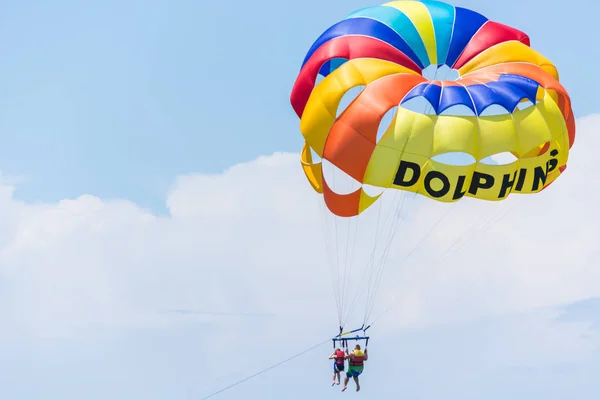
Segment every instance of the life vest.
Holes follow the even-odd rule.
[[[336,356],[335,360],[336,364],[342,365],[344,364],[345,354],[342,350],[340,350],[336,352]]]
[[[353,354],[354,355],[350,357],[350,366],[363,366],[364,364],[364,352],[361,350],[354,350]]]

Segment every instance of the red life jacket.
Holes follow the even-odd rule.
[[[336,356],[335,360],[336,364],[342,365],[343,363],[344,365],[345,353],[341,350],[340,350],[336,352]]]
[[[363,366],[364,364],[364,352],[360,350],[354,350],[354,354],[350,357],[350,363],[349,361],[350,366]]]

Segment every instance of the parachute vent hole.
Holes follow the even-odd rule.
[[[493,154],[479,161],[479,163],[487,165],[509,165],[519,160],[513,153],[509,152],[503,152],[501,153]]]
[[[382,118],[379,125],[376,140],[377,144],[387,132],[392,128],[393,130],[393,125],[391,125],[395,122],[395,118],[398,108],[397,106],[396,106],[386,112]]]
[[[370,185],[366,184],[362,184],[362,188],[366,194],[372,197],[375,197],[383,193],[385,189],[383,188]]]
[[[517,108],[519,110],[524,110],[531,107],[535,106],[535,104],[529,100],[527,99],[526,99],[518,103]]]
[[[416,96],[402,103],[401,105],[403,108],[416,113],[427,115],[436,115],[435,109],[429,101],[423,96]]]
[[[311,156],[312,158],[313,163],[318,163],[322,161],[321,157],[314,151],[312,147],[309,147]]]
[[[458,70],[452,68],[445,64],[441,65],[432,65],[434,64],[428,66],[422,70],[422,76],[430,81],[439,80],[444,81],[442,80],[453,81],[459,79],[460,75]]]
[[[480,114],[481,117],[490,116],[494,116],[511,114],[511,112],[502,106],[497,104],[492,104],[484,109]]]
[[[434,161],[444,164],[454,166],[467,166],[472,165],[477,161],[471,154],[463,152],[448,152],[446,153],[439,154],[431,158]]]
[[[475,112],[472,109],[465,105],[461,104],[459,104],[449,107],[441,112],[440,115],[455,116],[475,116]]]
[[[333,72],[342,65],[348,61],[348,59],[344,58],[333,58],[324,62],[319,71],[319,74],[323,76],[327,76]]]
[[[361,85],[353,87],[344,94],[337,108],[336,117],[339,117],[362,92],[366,87],[365,85]]]
[[[331,190],[335,193],[343,195],[344,194],[349,194],[357,190],[362,186],[359,182],[342,170],[326,159],[322,159],[322,166],[324,179]]]

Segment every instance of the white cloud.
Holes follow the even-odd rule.
[[[228,340],[251,327],[277,335],[293,330],[312,339],[330,335],[337,324],[317,198],[302,175],[297,154],[278,153],[234,166],[219,175],[196,174],[178,178],[166,201],[172,216],[161,218],[126,201],[104,201],[87,195],[53,204],[26,204],[14,198],[11,186],[0,186],[0,308],[7,324],[0,335],[28,337],[79,337],[140,327],[153,327],[184,323],[188,317],[217,329],[211,349],[220,350],[232,345]],[[600,168],[594,164],[600,116],[591,116],[578,121],[578,136],[567,171],[551,188],[536,196],[523,196],[504,203],[460,202],[416,252],[403,264],[404,256],[447,210],[447,206],[417,201],[412,218],[405,222],[392,250],[377,303],[381,311],[395,298],[394,306],[379,322],[379,332],[394,332],[398,326],[449,323],[492,315],[555,305],[600,295],[600,272],[597,268],[598,207],[600,181],[593,178]],[[440,262],[436,259],[469,227],[468,222],[484,222],[509,204],[512,210],[487,232],[473,231],[475,238]],[[209,312],[270,313],[278,316],[228,318],[215,316]],[[177,308],[210,313],[186,317],[164,312]],[[495,346],[495,359],[502,358],[501,346]],[[357,264],[354,271],[356,278],[364,264]],[[255,340],[257,346],[270,339],[262,337]],[[365,233],[374,226],[364,223]]]
[[[196,174],[179,178],[166,200],[172,217],[158,217],[125,201],[104,202],[89,195],[51,205],[27,204],[14,200],[10,186],[1,187],[0,210],[4,223],[0,231],[2,270],[10,297],[3,301],[25,326],[38,331],[53,327],[84,326],[95,321],[103,326],[167,308],[206,309],[210,311],[249,310],[259,312],[303,311],[310,305],[328,318],[332,304],[317,196],[312,192],[301,173],[297,154],[277,154],[234,166],[219,175]],[[471,315],[558,304],[600,294],[599,273],[594,267],[596,251],[598,181],[592,177],[598,116],[580,119],[577,141],[566,173],[545,192],[500,203],[460,202],[401,269],[402,255],[409,251],[448,208],[432,202],[414,207],[414,219],[401,226],[386,272],[381,298],[396,297],[403,321],[430,322]],[[467,222],[483,222],[479,215],[489,218],[509,203],[515,207],[484,236],[471,241],[440,263],[424,256],[442,253],[468,226]],[[368,230],[370,225],[361,222],[361,229]],[[355,277],[363,266],[356,265]]]

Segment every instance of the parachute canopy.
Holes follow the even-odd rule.
[[[309,49],[291,93],[291,103],[300,120],[300,129],[305,139],[301,160],[304,171],[313,188],[323,195],[328,209],[337,216],[350,217],[360,214],[375,202],[381,194],[371,195],[364,189],[368,186],[414,192],[442,202],[456,202],[465,196],[486,200],[504,200],[511,192],[527,194],[539,192],[556,180],[566,167],[569,151],[575,139],[575,122],[568,93],[560,83],[557,69],[550,61],[530,47],[529,37],[519,30],[488,19],[477,12],[431,0],[418,1],[404,0],[358,10],[325,31]],[[313,153],[340,169],[359,183],[360,187],[354,191],[342,194],[334,192],[324,177],[322,163],[314,160]],[[344,95],[355,87],[365,87],[346,109],[338,116],[337,111]],[[440,160],[438,156],[457,154],[467,155],[470,161],[464,165],[455,165]],[[512,162],[502,164],[486,162],[492,157],[506,153],[512,154]],[[421,112],[412,110],[409,103],[420,98],[428,106]],[[382,120],[392,113],[390,126],[379,136]],[[455,80],[438,80],[444,70],[458,75]]]

